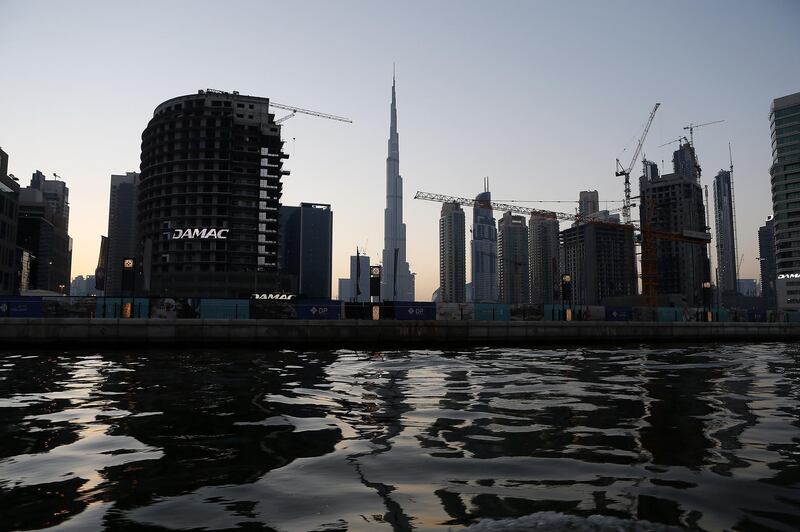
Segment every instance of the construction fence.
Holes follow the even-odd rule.
[[[767,311],[760,309],[729,310],[712,308],[635,307],[609,306],[513,305],[480,303],[387,302],[379,303],[353,303],[335,300],[282,300],[195,298],[99,297],[43,296],[29,297],[19,296],[0,296],[0,317],[25,318],[51,317],[153,319],[289,319],[322,320],[357,319],[368,320],[386,319],[405,320],[554,321],[649,321],[662,322],[695,321],[800,322],[800,313]]]

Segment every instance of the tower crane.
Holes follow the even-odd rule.
[[[293,117],[298,113],[349,123],[353,121],[347,118],[334,115],[291,106],[270,101],[268,106],[279,109],[291,111],[291,113],[275,120],[275,124],[280,124]]]
[[[658,146],[659,148],[667,146],[675,143],[678,142],[684,141],[685,143],[689,143],[689,141],[685,136],[681,136],[676,139],[667,142],[663,144]]]
[[[685,130],[689,130],[690,136],[690,145],[694,146],[693,145],[693,130],[696,128],[721,123],[725,120],[719,120],[710,122],[698,124],[691,123],[683,128]]]
[[[445,203],[456,203],[462,206],[473,207],[477,206],[503,212],[510,212],[547,219],[552,219],[562,221],[579,221],[583,219],[580,215],[557,212],[503,203],[494,202],[490,202],[461,197],[450,196],[419,191],[417,191],[413,199],[417,199]]]
[[[616,159],[616,165],[617,169],[615,173],[616,177],[624,176],[624,202],[622,211],[624,224],[631,224],[631,217],[630,213],[631,205],[630,174],[637,159],[641,151],[644,142],[656,113],[661,104],[656,102],[650,114],[640,138],[630,164],[626,168],[621,165],[619,158]]]

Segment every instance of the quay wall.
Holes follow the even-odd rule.
[[[0,318],[0,346],[96,346],[165,345],[193,346],[222,345],[254,345],[277,348],[286,347],[306,347],[327,348],[359,346],[389,349],[406,347],[517,345],[532,346],[561,343],[580,345],[626,343],[765,341],[800,341],[800,323],[694,322],[609,322],[485,321],[451,321],[339,320],[331,321],[309,320],[274,320],[185,319],[179,320],[88,318]]]

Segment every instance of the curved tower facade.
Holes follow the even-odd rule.
[[[198,94],[177,97],[160,104],[142,135],[141,172],[137,192],[138,240],[141,246],[144,291],[154,295],[171,296],[248,297],[250,293],[273,291],[290,288],[278,274],[278,212],[282,189],[283,159],[288,157],[282,150],[279,126],[269,111],[269,99],[211,90],[200,90]]]
[[[476,204],[473,210],[473,217],[471,251],[471,277],[473,298],[473,302],[498,302],[497,251],[497,228],[491,205],[491,195],[487,186],[485,191],[476,196]]]

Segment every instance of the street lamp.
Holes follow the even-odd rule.
[[[704,315],[706,322],[711,321],[709,318],[709,312],[708,308],[709,304],[709,297],[711,285],[710,281],[705,281],[702,286],[703,286]]]
[[[571,300],[571,283],[572,279],[570,274],[562,274],[561,280],[562,282],[561,291],[562,313],[562,319],[566,321],[565,302],[565,297]]]

